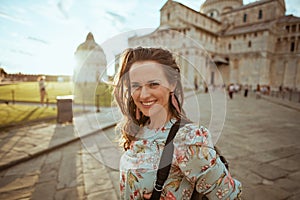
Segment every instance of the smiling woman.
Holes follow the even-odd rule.
[[[125,151],[120,160],[120,183],[121,199],[194,199],[195,196],[204,195],[209,199],[241,199],[241,183],[231,177],[229,172],[215,150],[210,132],[203,126],[196,126],[187,118],[183,109],[183,92],[180,74],[180,69],[170,51],[159,48],[146,48],[140,47],[132,49],[126,49],[121,58],[121,66],[115,78],[115,83],[114,95],[124,117],[119,126],[122,136],[122,144]],[[169,162],[165,162],[167,158],[171,158]]]

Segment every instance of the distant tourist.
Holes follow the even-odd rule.
[[[261,97],[261,91],[260,86],[261,85],[257,84],[256,91],[256,99],[260,99]]]
[[[40,100],[42,107],[44,104],[44,102],[46,94],[47,94],[46,91],[45,76],[40,76],[38,79],[39,86],[40,96]]]
[[[195,75],[194,81],[194,85],[195,91],[198,91],[198,80],[196,76]]]
[[[235,92],[235,88],[234,84],[231,83],[228,88],[228,91],[230,99],[233,99],[233,93]]]
[[[246,84],[244,88],[244,97],[247,97],[248,93],[248,85]]]

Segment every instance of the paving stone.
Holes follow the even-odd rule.
[[[250,146],[244,145],[242,149],[240,144],[239,146],[238,143],[234,143],[230,142],[226,143],[227,142],[218,142],[217,145],[221,151],[222,155],[227,159],[230,161],[230,160],[234,160],[238,157],[242,157],[244,156],[254,154]],[[230,146],[230,148],[227,147]]]
[[[300,191],[300,182],[294,181],[287,178],[281,178],[283,179],[279,179],[275,181],[275,184],[280,187],[286,191],[291,192],[289,193],[294,193],[296,191]]]
[[[300,194],[299,190],[296,194],[292,194],[288,199],[289,200],[299,200],[300,198]]]
[[[95,139],[101,136],[92,136],[87,138],[82,138],[81,140],[82,146],[86,151],[90,153],[94,153],[99,152],[99,149],[97,143],[98,141]]]
[[[5,176],[16,175],[20,176],[25,175],[32,175],[39,174],[40,170],[41,167],[45,160],[46,156],[44,155],[40,156],[40,157],[30,160],[30,162],[22,163],[18,165],[12,167],[6,172]]]
[[[58,163],[53,163],[49,164],[49,163],[43,166],[42,170],[41,168],[41,173],[39,178],[39,182],[43,182],[54,181],[52,180],[57,181],[59,167],[60,163],[56,162]]]
[[[61,151],[56,151],[52,153],[51,151],[48,155],[47,153],[47,156],[45,160],[45,164],[52,163],[60,162],[61,158],[62,154],[61,156]]]
[[[275,180],[284,177],[288,175],[288,172],[278,167],[274,166],[270,164],[261,164],[255,167],[256,168],[251,168],[252,171],[262,177],[269,180]]]
[[[111,168],[115,170],[118,170],[120,165],[120,161],[121,155],[120,151],[114,147],[110,147],[112,148],[104,148],[100,149],[100,152],[96,155],[98,155],[97,158],[99,157],[99,160],[107,167]]]
[[[262,182],[263,185],[273,185],[275,183],[272,181],[268,181],[270,180],[263,179]]]
[[[118,200],[117,195],[116,195],[114,190],[110,189],[112,190],[103,191],[95,193],[88,194],[87,197],[88,200],[100,200],[98,199],[105,200]]]
[[[32,193],[34,189],[34,187],[30,187],[32,188],[24,188],[14,191],[12,192],[14,193],[7,191],[9,192],[0,192],[0,199],[3,200],[21,200],[25,199],[23,200],[29,199],[27,200],[31,199]]]
[[[289,158],[290,159],[295,161],[298,162],[299,166],[300,169],[300,153],[298,153],[294,155]]]
[[[83,173],[84,174],[85,192],[88,194],[95,192],[111,189],[113,189],[113,186],[107,171],[103,165],[95,160],[92,156],[87,153],[83,154],[82,153]],[[94,162],[94,165],[90,164]]]
[[[84,185],[81,185],[77,187],[77,191],[78,199],[86,199],[85,188],[84,190]]]
[[[291,180],[300,182],[299,179],[300,181],[300,171],[295,172],[289,173],[287,177]]]
[[[88,194],[99,191],[105,191],[103,190],[113,189],[113,187],[112,183],[110,179],[107,175],[107,172],[103,170],[102,171],[98,170],[90,170],[84,174],[85,186],[85,192]]]
[[[21,189],[30,187],[34,186],[38,179],[38,176],[36,175],[32,176],[28,176],[22,177],[15,176],[17,177],[1,187],[0,189],[0,193],[4,192],[8,192],[16,190],[20,190]]]
[[[270,164],[275,165],[273,166],[278,166],[279,168],[293,172],[294,171],[299,171],[300,169],[300,165],[299,161],[296,161],[292,160],[289,156],[288,158],[284,158],[276,161],[271,162]]]
[[[57,191],[56,195],[55,196],[55,200],[75,200],[79,199],[79,195],[76,187],[72,188],[69,188]]]
[[[77,186],[77,183],[75,178],[77,174],[77,160],[76,158],[78,149],[78,145],[69,145],[71,146],[67,146],[62,153],[62,159],[60,164],[58,176],[58,180],[57,189],[69,188]]]
[[[111,179],[111,180],[115,180],[111,182],[113,183],[113,185],[114,189],[119,200],[120,198],[120,191],[119,193],[120,187],[119,181],[120,179],[120,175],[119,171],[111,171],[109,172]]]
[[[251,190],[244,199],[249,200],[280,200],[287,199],[289,196],[291,194],[273,185],[272,186],[266,185],[262,185],[251,188]]]
[[[45,182],[36,184],[35,189],[35,190],[32,195],[32,199],[35,200],[42,200],[40,199],[47,200],[53,200],[55,196],[56,192],[56,180],[52,180],[52,181]]]
[[[257,174],[250,172],[246,174],[244,178],[247,182],[248,183],[252,184],[253,185],[257,185],[262,183],[263,181],[263,179],[259,176]]]
[[[14,147],[21,138],[21,137],[16,136],[12,138],[11,137],[8,141],[7,140],[5,144],[1,146],[1,148],[4,152],[8,152],[14,148]],[[0,155],[1,157],[3,156],[1,155]]]
[[[249,156],[250,159],[255,160],[262,163],[264,162],[268,162],[273,161],[278,159],[278,157],[274,155],[269,153],[270,152],[260,152],[253,154]]]

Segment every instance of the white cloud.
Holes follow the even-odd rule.
[[[0,11],[0,17],[4,19],[10,20],[14,22],[16,22],[22,24],[30,24],[29,22],[21,18],[19,18],[13,15],[5,13],[6,12]]]

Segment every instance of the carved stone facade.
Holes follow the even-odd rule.
[[[74,96],[74,102],[79,103],[83,105],[82,109],[85,110],[85,104],[94,104],[96,100],[96,90],[98,86],[101,81],[101,75],[105,72],[107,63],[105,54],[103,50],[100,45],[95,42],[93,34],[89,32],[86,38],[86,41],[78,46],[75,53],[76,65],[74,72],[73,78],[74,86],[73,92]],[[96,101],[99,102],[99,100]]]
[[[129,38],[129,44],[131,47],[140,46],[153,46],[169,48],[177,55],[180,64],[182,68],[183,76],[191,80],[197,79],[208,84],[219,85],[224,84],[236,83],[244,85],[247,84],[255,88],[257,84],[270,86],[272,90],[278,89],[280,85],[294,89],[300,90],[300,18],[292,15],[285,15],[285,0],[261,0],[243,6],[243,0],[207,0],[202,4],[199,12],[192,9],[180,3],[170,0],[160,9],[160,26],[153,32],[147,35],[141,36],[137,36]],[[205,47],[201,51],[200,46]]]
[[[78,46],[75,53],[76,65],[76,69],[75,67],[73,79],[75,83],[87,83],[91,82],[94,83],[98,82],[101,74],[105,71],[107,62],[106,57],[103,50],[100,45],[99,45],[95,42],[93,34],[89,32],[86,38],[86,41]]]

